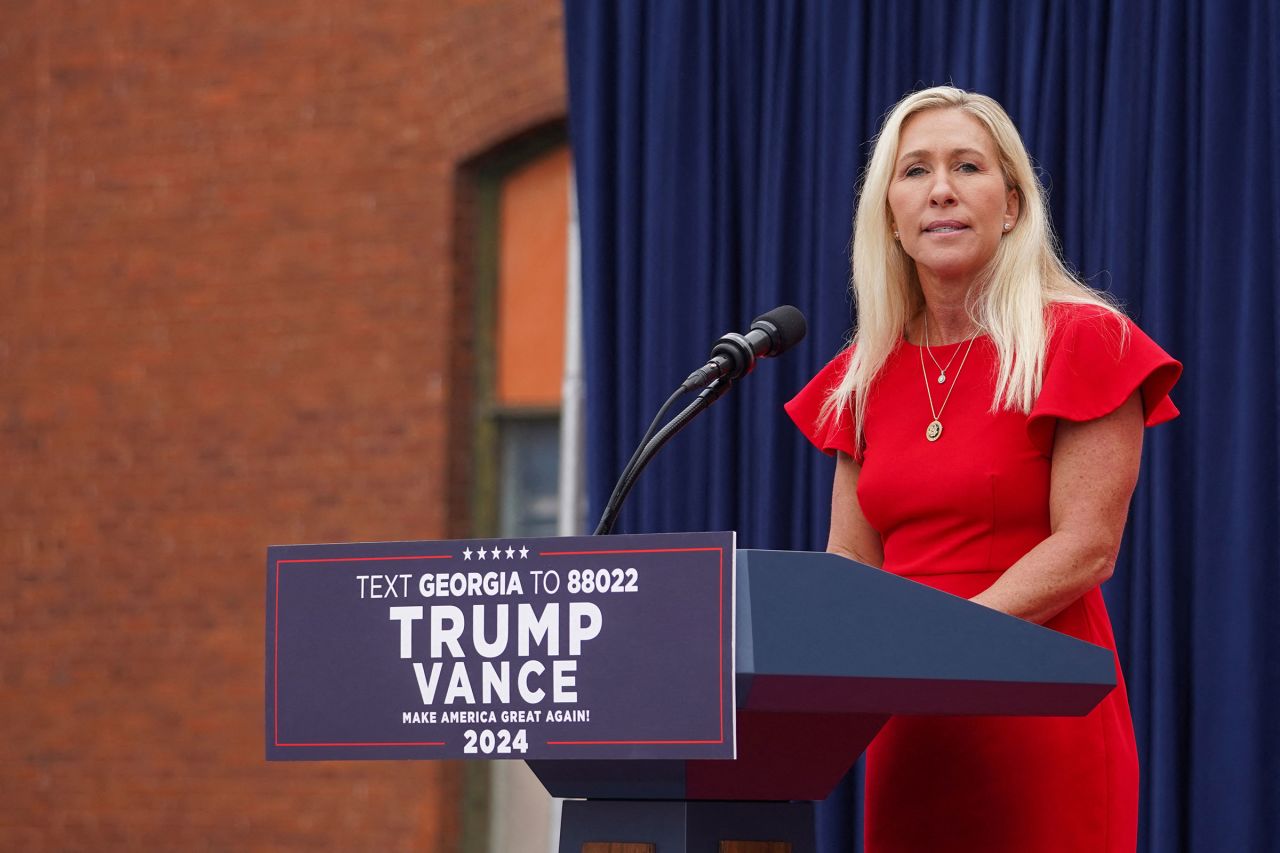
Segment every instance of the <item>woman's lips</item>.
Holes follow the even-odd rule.
[[[965,230],[969,227],[962,222],[946,220],[934,222],[925,227],[924,232],[934,234],[943,234],[954,233],[961,230]]]

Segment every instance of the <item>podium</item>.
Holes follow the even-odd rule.
[[[583,799],[564,803],[559,853],[619,851],[659,853],[781,853],[812,853],[815,849],[813,801],[825,799],[893,714],[1078,716],[1088,713],[1117,683],[1112,652],[830,553],[737,550],[736,647],[737,759],[721,761],[538,760],[527,763],[552,796]]]

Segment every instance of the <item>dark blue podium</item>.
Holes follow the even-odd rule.
[[[837,556],[823,553],[741,550],[737,552],[736,649],[737,759],[721,761],[529,761],[529,766],[553,796],[586,800],[565,803],[559,853],[578,853],[593,842],[650,844],[655,853],[713,853],[729,842],[775,842],[795,853],[814,851],[813,802],[827,797],[892,714],[1080,716],[1089,712],[1115,685],[1115,663],[1110,651]]]

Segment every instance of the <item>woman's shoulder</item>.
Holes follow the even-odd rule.
[[[1135,333],[1141,337],[1141,332],[1121,309],[1093,302],[1053,302],[1046,308],[1046,359],[1051,360],[1062,351],[1072,351],[1080,347],[1091,349],[1096,347],[1108,352],[1117,358],[1122,357]]]
[[[1131,322],[1120,308],[1092,302],[1071,302],[1057,301],[1049,304],[1046,309],[1046,324],[1051,335],[1065,331],[1076,329],[1083,325],[1099,329],[1108,329],[1117,330],[1128,327]]]
[[[1049,336],[1042,387],[1027,423],[1029,435],[1046,453],[1052,446],[1052,423],[1059,418],[1075,421],[1093,420],[1115,410],[1136,390],[1141,389],[1148,427],[1177,416],[1177,410],[1167,396],[1181,373],[1181,365],[1122,313],[1102,305],[1083,303],[1055,303],[1048,308]]]
[[[821,369],[793,398],[784,405],[784,409],[804,435],[818,448],[829,454],[838,450],[854,455],[854,450],[851,412],[846,410],[828,409],[828,402],[842,382],[848,370],[854,348],[850,345],[844,348]]]

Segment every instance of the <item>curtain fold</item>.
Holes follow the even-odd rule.
[[[1105,587],[1130,688],[1142,762],[1141,850],[1280,850],[1280,642],[1272,625],[1280,600],[1280,462],[1275,431],[1280,418],[1280,305],[1273,279],[1280,255],[1280,13],[1269,0],[1003,3],[961,0],[943,4],[822,1],[606,3],[566,0],[571,129],[580,204],[587,388],[588,488],[594,518],[654,411],[688,372],[703,362],[714,339],[780,303],[795,303],[809,318],[809,338],[785,357],[765,363],[668,446],[641,479],[619,520],[617,531],[736,529],[742,546],[814,550],[825,545],[833,464],[804,443],[780,408],[842,345],[851,325],[848,248],[856,183],[881,116],[903,93],[945,81],[991,94],[1008,108],[1042,172],[1065,257],[1093,285],[1116,294],[1142,328],[1187,365],[1174,397],[1184,417],[1146,434],[1144,465],[1116,575]],[[852,782],[824,809],[824,850],[855,849],[858,840]]]

